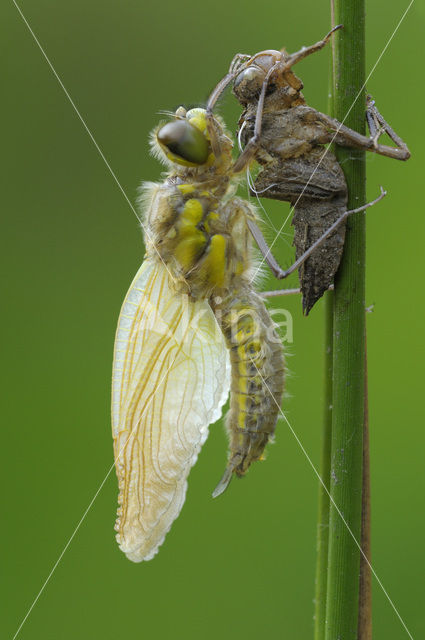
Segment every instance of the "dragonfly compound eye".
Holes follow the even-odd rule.
[[[172,161],[182,165],[191,167],[201,165],[207,162],[209,154],[209,144],[204,134],[197,128],[185,119],[181,119],[166,124],[160,128],[157,134],[157,140],[167,156]]]

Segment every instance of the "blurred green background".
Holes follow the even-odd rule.
[[[144,255],[138,223],[11,1],[2,6],[3,125],[2,250],[3,453],[2,604],[7,603],[2,620],[2,637],[11,639],[113,463],[109,410],[111,358],[116,321],[123,296]],[[265,464],[256,464],[244,481],[235,481],[225,495],[214,502],[210,495],[224,468],[227,446],[221,423],[215,425],[191,475],[186,503],[157,557],[149,563],[131,564],[117,548],[113,532],[117,495],[115,472],[110,474],[18,636],[23,639],[210,638],[287,638],[304,640],[312,637],[317,495],[317,478],[283,420]],[[418,50],[422,41],[425,12],[417,3],[408,14],[367,85],[383,114],[409,145],[413,156],[407,164],[368,155],[368,195],[375,198],[381,183],[390,191],[386,200],[368,213],[368,264],[367,303],[376,305],[368,317],[373,529],[373,565],[414,637],[423,637],[424,515],[424,334],[423,261],[425,230],[422,194],[425,134],[420,115],[425,95]],[[216,3],[175,2],[21,1],[23,12],[132,202],[140,181],[160,179],[161,167],[149,156],[147,139],[160,110],[203,103],[235,53],[285,46],[291,51],[320,39],[331,26],[327,1]],[[308,318],[301,316],[299,299],[284,300],[294,319],[294,343],[290,347],[287,416],[315,464],[319,463],[322,393],[323,309],[320,302]],[[408,4],[398,0],[392,3],[367,3],[367,69],[373,66]],[[326,112],[328,51],[323,51],[297,66],[309,104]],[[374,583],[374,638],[401,639],[407,636],[381,589]],[[219,108],[234,132],[239,108],[230,94]],[[265,201],[268,212],[277,226],[289,210],[287,205]],[[294,256],[287,235],[280,240],[278,255],[285,265]]]

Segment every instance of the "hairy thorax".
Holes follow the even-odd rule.
[[[153,192],[152,203],[146,214],[146,222],[149,230],[148,241],[148,253],[162,259],[169,267],[179,289],[189,294],[194,299],[208,298],[234,287],[237,280],[243,278],[244,273],[248,272],[251,264],[251,244],[246,225],[245,212],[237,207],[239,199],[225,196],[231,193],[227,179],[223,178],[214,184],[177,182],[172,179],[161,185],[149,185],[149,191]]]

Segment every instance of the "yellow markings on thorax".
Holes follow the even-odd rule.
[[[203,214],[203,208],[201,202],[195,198],[192,198],[187,200],[180,215],[180,219],[179,223],[182,225],[188,224],[189,225],[196,225],[202,220]]]
[[[224,287],[226,279],[227,261],[226,257],[227,249],[227,241],[225,236],[215,232],[221,216],[215,211],[210,211],[205,215],[206,202],[192,196],[185,203],[179,213],[175,227],[176,231],[174,251],[174,256],[185,271],[190,271],[196,268],[193,274],[201,282],[205,283],[209,289]],[[183,195],[192,193],[191,185],[182,184],[177,187]],[[200,191],[192,190],[201,198],[211,199],[211,193],[207,191]]]
[[[200,266],[199,271],[200,277],[211,286],[216,287],[221,287],[224,285],[226,272],[226,238],[220,234],[216,234],[211,237],[211,241],[206,255]]]
[[[175,256],[183,269],[191,269],[207,243],[206,235],[196,226],[201,222],[203,215],[203,208],[201,202],[195,198],[191,198],[186,202],[180,215],[177,227],[177,235],[178,239],[175,249]]]
[[[179,190],[182,195],[186,195],[194,192],[195,190],[195,185],[193,184],[179,184],[181,185],[177,185],[177,189]]]

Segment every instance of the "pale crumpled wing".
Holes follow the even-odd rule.
[[[219,418],[230,388],[230,368],[228,351],[212,310],[206,301],[192,302],[187,295],[175,293],[167,268],[159,261],[149,259],[144,261],[133,282],[123,304],[116,334],[112,390],[112,419],[115,459],[120,491],[118,517],[115,527],[120,548],[134,562],[152,559],[183,506],[187,486],[187,477],[208,434],[208,426]]]

